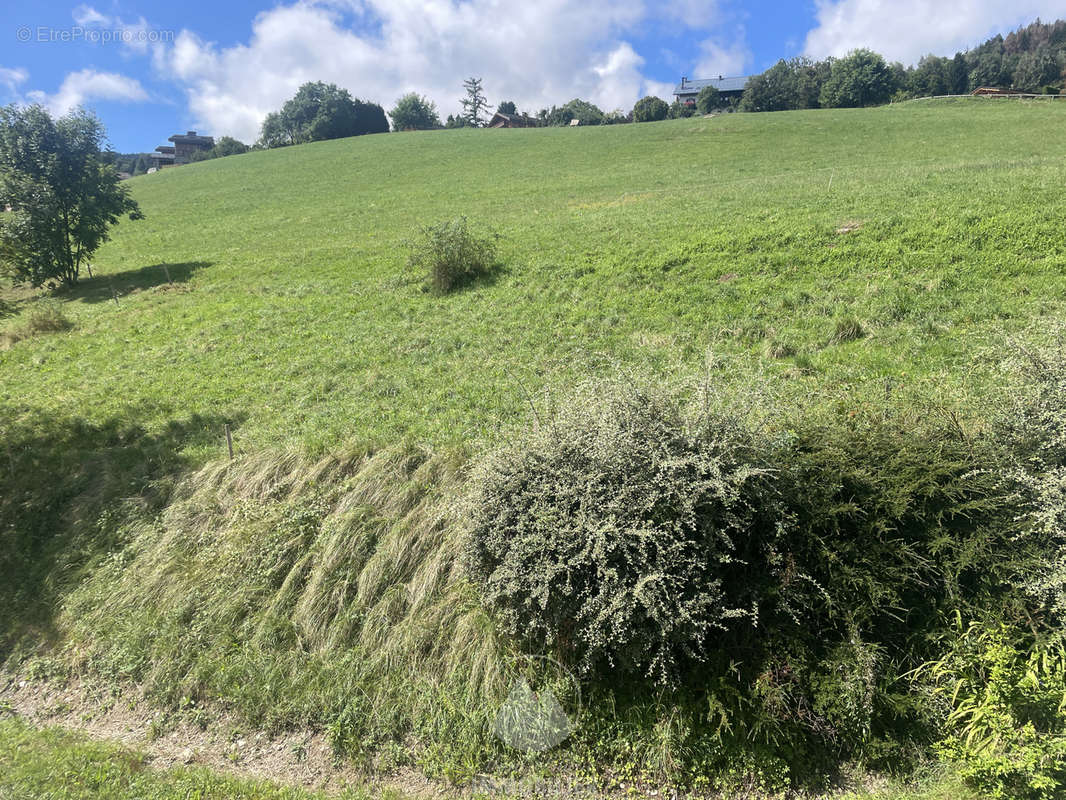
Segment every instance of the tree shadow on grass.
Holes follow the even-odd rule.
[[[32,651],[54,639],[54,618],[66,594],[85,576],[94,563],[124,548],[131,524],[153,519],[167,503],[178,480],[192,465],[186,453],[190,447],[218,443],[224,453],[223,426],[244,418],[194,415],[186,419],[169,421],[161,430],[149,432],[130,418],[114,418],[97,425],[75,417],[61,418],[32,408],[6,409],[0,413],[0,665],[12,655]]]
[[[161,263],[116,273],[84,275],[75,286],[59,290],[61,295],[88,303],[97,303],[111,301],[136,292],[170,285],[177,286],[188,282],[195,272],[212,266],[214,262],[202,261],[177,263]]]

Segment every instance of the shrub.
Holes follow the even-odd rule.
[[[442,127],[435,104],[423,96],[411,92],[398,99],[394,107],[388,113],[393,125],[393,129],[397,131],[420,130],[434,130]]]
[[[831,63],[829,78],[822,85],[819,97],[821,105],[826,108],[861,107],[888,103],[897,88],[892,70],[885,62],[882,56],[867,49],[857,49]]]
[[[668,109],[668,118],[672,119],[681,118],[687,118],[693,116],[696,112],[695,105],[684,102],[679,99],[675,99],[670,105]]]
[[[1010,372],[1023,377],[1023,386],[1008,386],[1011,399],[997,426],[997,432],[1009,445],[1015,460],[1014,475],[1025,491],[1026,544],[1046,554],[1035,567],[1025,575],[1022,584],[1039,605],[1052,613],[1059,624],[1066,622],[1066,337],[1060,329],[1056,344],[1038,351],[1022,347],[1008,365]]]
[[[721,103],[720,93],[716,87],[708,85],[701,88],[696,100],[696,107],[700,114],[708,114],[720,107]]]
[[[893,752],[891,742],[933,736],[922,699],[899,681],[903,673],[938,655],[935,644],[952,612],[973,614],[994,606],[1015,614],[1024,599],[1012,582],[1039,562],[1041,550],[1019,535],[1017,489],[993,442],[966,434],[950,415],[887,410],[774,420],[780,434],[760,433],[737,417],[705,403],[688,403],[667,390],[614,385],[584,388],[551,419],[486,458],[474,473],[465,564],[485,604],[521,646],[573,665],[590,681],[638,693],[649,684],[705,693],[714,735],[724,744],[756,740],[772,743],[794,768],[810,769],[879,739],[882,754]]]
[[[786,513],[766,460],[766,447],[738,421],[727,416],[688,414],[676,397],[649,389],[614,389],[598,402],[599,388],[581,396],[554,420],[518,445],[497,452],[478,472],[467,563],[486,603],[497,611],[505,628],[536,651],[549,651],[592,677],[613,671],[666,684],[677,680],[680,662],[702,661],[716,632],[755,625],[766,576],[756,564],[768,567],[775,562],[774,541],[786,525]]]
[[[470,231],[466,217],[460,217],[453,220],[424,227],[417,238],[409,244],[408,268],[425,274],[428,288],[434,293],[439,295],[448,293],[477,278],[488,274],[497,264],[496,241],[498,237],[495,233],[481,238]]]

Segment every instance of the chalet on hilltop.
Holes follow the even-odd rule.
[[[492,118],[486,125],[490,128],[524,128],[537,126],[537,121],[525,114],[509,114],[497,111]]]
[[[196,131],[187,131],[187,134],[175,134],[167,139],[174,145],[157,147],[155,152],[149,154],[153,169],[159,169],[165,167],[190,163],[193,154],[199,151],[210,150],[214,145],[214,137],[197,135]]]
[[[706,79],[690,79],[684,76],[673,92],[676,98],[687,105],[695,105],[700,90],[707,86],[712,86],[718,90],[720,98],[724,101],[734,99],[739,100],[742,96],[746,85],[750,78],[746,76],[726,77],[718,76],[718,78]]]

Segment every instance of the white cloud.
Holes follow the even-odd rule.
[[[75,23],[84,28],[110,31],[114,41],[121,42],[123,47],[140,54],[148,52],[149,47],[159,41],[159,32],[150,28],[146,19],[142,16],[134,22],[125,21],[117,16],[107,15],[88,5],[78,5],[72,13]]]
[[[731,77],[744,75],[753,58],[741,32],[732,40],[724,43],[719,39],[708,39],[701,43],[701,55],[692,77],[698,78]]]
[[[73,10],[72,15],[77,25],[86,27],[91,26],[103,26],[111,24],[112,18],[99,12],[93,7],[86,5],[79,5]]]
[[[1062,0],[958,0],[949,4],[939,0],[817,0],[817,26],[807,34],[805,52],[813,57],[838,56],[858,47],[867,47],[883,54],[886,58],[910,64],[930,53],[948,56],[959,50],[973,47],[994,33],[1030,22],[1037,17],[1054,19],[1063,15]]]
[[[566,0],[545,0],[539,3],[502,3],[497,0],[352,0],[332,3],[300,0],[258,14],[248,42],[223,48],[188,31],[181,31],[173,45],[156,52],[156,67],[184,87],[195,125],[217,135],[230,134],[249,142],[257,137],[262,118],[292,96],[302,83],[316,79],[339,84],[358,97],[381,103],[387,110],[399,96],[413,90],[434,100],[442,116],[458,112],[464,77],[482,76],[486,95],[493,105],[508,98],[528,112],[580,96],[608,109],[629,107],[643,94],[673,88],[643,77],[644,60],[628,40],[640,27],[666,19],[705,30],[712,23],[718,5],[712,0],[678,0],[654,9],[650,0],[588,0],[580,5]]]
[[[0,87],[3,87],[10,94],[14,94],[18,92],[18,87],[28,79],[29,74],[25,69],[19,68],[10,68],[0,67]]]
[[[47,107],[52,114],[61,115],[92,100],[115,100],[129,102],[144,101],[148,99],[147,93],[137,80],[115,73],[102,73],[87,68],[67,75],[57,91],[52,95],[38,90],[27,93],[27,98],[32,102],[39,103]]]

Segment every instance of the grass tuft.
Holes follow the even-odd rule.
[[[43,299],[33,303],[21,322],[0,334],[0,343],[6,348],[11,346],[20,341],[45,334],[70,330],[74,326],[72,321],[66,316],[63,306],[59,301],[52,299]]]
[[[453,220],[424,227],[415,240],[409,243],[408,267],[425,275],[426,285],[433,294],[440,295],[447,294],[491,273],[497,265],[496,235],[478,236],[470,230],[466,217],[460,217]]]
[[[866,336],[866,330],[862,323],[854,317],[849,316],[838,320],[835,326],[834,332],[831,338],[831,343],[839,344],[858,340]]]

